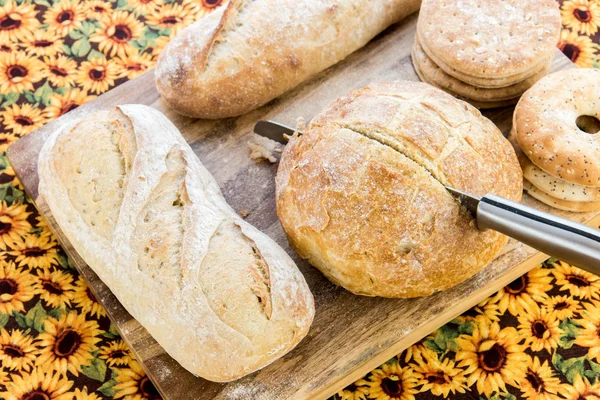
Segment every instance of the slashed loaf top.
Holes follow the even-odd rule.
[[[392,297],[413,297],[427,295],[450,287],[470,277],[490,261],[507,240],[499,233],[478,231],[472,218],[445,189],[444,184],[478,196],[491,193],[519,201],[522,189],[521,171],[513,149],[492,122],[483,117],[474,107],[424,83],[398,81],[390,83],[376,83],[338,99],[312,121],[303,134],[285,147],[277,177],[277,208],[282,224],[295,249],[335,282],[358,294]]]
[[[440,60],[440,65],[448,65],[466,74],[478,77],[487,77],[500,78],[521,75],[524,80],[528,75],[522,75],[552,55],[560,34],[561,22],[558,3],[554,0],[423,0],[417,29],[421,43],[431,58]]]
[[[161,113],[149,107],[138,105],[126,105],[92,114],[54,133],[45,144],[39,159],[40,194],[44,197],[59,225],[75,249],[107,285],[123,305],[148,331],[171,356],[192,373],[213,381],[227,381],[238,378],[271,362],[287,352],[307,333],[314,314],[313,298],[302,275],[288,255],[273,241],[237,216],[224,200],[217,184],[192,151],[174,125]]]
[[[231,0],[228,4],[180,32],[165,48],[159,58],[156,70],[157,90],[181,113],[204,118],[221,118],[244,113],[264,104],[294,87],[309,77],[338,62],[367,43],[372,38],[388,26],[418,10],[420,0]]]

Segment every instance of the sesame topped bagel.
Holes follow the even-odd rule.
[[[594,187],[600,186],[600,125],[600,70],[592,69],[569,69],[549,75],[542,79],[524,94],[516,107],[513,124],[519,146],[532,163],[553,177],[572,183]]]

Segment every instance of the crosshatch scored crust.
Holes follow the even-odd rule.
[[[412,297],[428,295],[455,285],[476,273],[494,257],[506,242],[506,237],[493,231],[479,232],[473,219],[443,187],[448,185],[476,195],[492,193],[518,201],[522,192],[522,174],[513,149],[495,125],[470,105],[425,83],[398,81],[373,84],[338,99],[314,119],[300,138],[293,138],[284,151],[276,179],[278,216],[291,243],[298,253],[319,269],[332,281],[357,294],[391,297]]]
[[[227,6],[216,11],[185,29],[168,44],[160,55],[156,70],[156,82],[158,91],[171,107],[182,114],[195,117],[215,119],[240,115],[267,103],[319,72],[340,61],[361,47],[386,28],[418,10],[421,0],[335,0],[331,1],[295,0],[231,0]]]
[[[524,1],[520,0],[463,0],[459,2],[451,0],[423,0],[417,29],[420,41],[427,54],[448,73],[452,74],[445,66],[461,71],[466,75],[475,77],[514,78],[513,83],[526,78],[534,73],[529,71],[552,53],[559,38],[561,25],[559,7],[555,0]]]
[[[210,380],[222,382],[236,379],[269,364],[289,351],[306,335],[314,315],[314,301],[304,278],[292,260],[275,242],[239,217],[224,200],[217,184],[172,123],[158,111],[143,105],[126,105],[95,113],[55,131],[44,145],[39,158],[40,194],[48,204],[56,220],[72,245],[107,285],[133,317],[138,320],[168,353],[190,372]],[[85,157],[92,150],[96,157]]]

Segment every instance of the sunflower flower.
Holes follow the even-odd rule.
[[[519,333],[525,340],[525,345],[530,347],[532,351],[540,351],[544,349],[551,354],[558,346],[562,331],[559,327],[559,322],[553,314],[549,314],[544,308],[540,308],[537,305],[529,309],[518,317],[519,325]]]
[[[556,279],[556,286],[559,286],[561,291],[569,291],[570,295],[585,299],[596,298],[600,297],[600,278],[590,273],[571,266],[561,261],[553,266],[555,266],[552,272]]]
[[[488,325],[476,325],[472,335],[461,335],[456,341],[460,348],[455,357],[459,368],[464,368],[468,386],[475,384],[478,392],[488,397],[493,393],[506,392],[506,384],[516,387],[519,377],[525,373],[526,364],[524,362],[527,356],[523,352],[523,346],[519,344],[521,340],[515,328],[509,327],[500,330],[500,325],[496,323]]]
[[[9,133],[5,132],[6,133],[0,133],[0,153],[5,153],[8,147],[13,143],[19,138],[19,136],[13,133]]]
[[[114,86],[115,81],[118,77],[118,67],[113,60],[109,60],[104,57],[98,57],[89,61],[85,61],[81,63],[79,68],[75,77],[76,82],[83,90],[98,94],[106,92],[110,87]]]
[[[52,236],[43,235],[37,236],[33,234],[28,234],[25,238],[21,238],[11,245],[12,249],[8,254],[16,257],[16,261],[20,267],[26,266],[31,269],[36,268],[48,269],[53,265],[58,265],[58,255],[57,244]]]
[[[47,80],[55,87],[72,86],[75,84],[74,78],[77,67],[77,62],[63,55],[54,56],[44,57],[44,62],[46,65],[48,72]]]
[[[173,36],[195,21],[194,16],[190,9],[184,7],[180,4],[164,4],[146,15],[146,23],[149,25],[159,29],[170,29]]]
[[[18,329],[13,329],[10,333],[4,329],[0,329],[0,363],[2,367],[14,371],[24,371],[29,372],[33,366],[38,349],[34,342],[34,338],[26,334],[22,331]]]
[[[100,26],[90,38],[90,42],[98,43],[98,49],[108,56],[114,57],[115,55],[124,56],[126,49],[130,47],[129,41],[138,39],[143,31],[144,25],[133,14],[123,10],[119,10],[109,15],[104,16],[100,21]]]
[[[118,68],[121,72],[118,77],[121,78],[133,79],[149,69],[153,64],[154,62],[151,55],[147,53],[140,54],[138,50],[134,48],[128,48],[123,56],[120,56],[116,61]]]
[[[581,35],[581,36],[575,31],[571,31],[567,29],[562,29],[560,39],[557,46],[570,60],[578,66],[584,68],[591,68],[598,62],[597,51],[597,45],[592,41],[590,37]]]
[[[575,339],[575,344],[588,349],[587,355],[591,358],[595,358],[597,362],[600,362],[600,302],[593,300],[589,303],[587,302],[583,303],[584,309],[581,313],[582,318],[573,320],[582,327]]]
[[[17,269],[15,263],[11,261],[0,261],[0,314],[11,314],[15,311],[24,312],[24,303],[32,299],[34,295],[33,280],[32,276],[26,271],[21,269]]]
[[[51,371],[46,371],[45,368],[39,367],[30,372],[21,375],[15,374],[11,374],[11,378],[7,385],[7,391],[5,400],[41,399],[62,400],[72,400],[72,393],[67,392],[73,387],[73,382],[59,373]]]
[[[565,2],[562,4],[561,11],[562,21],[564,26],[574,31],[584,35],[591,36],[598,32],[598,28],[600,24],[600,4],[594,0],[570,0]]]
[[[34,279],[35,281],[34,287],[36,291],[36,294],[40,294],[41,299],[44,300],[46,306],[53,308],[65,307],[66,306],[70,307],[74,292],[74,287],[72,284],[73,278],[70,273],[59,270],[51,272],[48,270],[40,270]]]
[[[467,388],[465,375],[463,370],[455,366],[455,362],[447,357],[444,361],[440,361],[437,354],[429,349],[421,345],[416,345],[413,350],[414,364],[411,364],[415,373],[417,381],[417,385],[422,385],[419,392],[425,392],[429,391],[435,396],[442,396],[447,399],[449,394],[464,393]]]
[[[72,300],[74,305],[80,308],[82,313],[85,315],[89,314],[92,318],[93,317],[99,318],[107,315],[104,309],[97,301],[95,297],[91,292],[87,284],[81,275],[79,276],[75,285]]]
[[[58,34],[64,37],[72,31],[81,27],[81,24],[85,19],[82,6],[78,0],[61,0],[53,3],[51,8],[48,8],[44,14],[44,23],[47,24],[49,30]]]
[[[113,388],[116,392],[114,399],[133,400],[159,400],[161,399],[160,395],[152,383],[146,375],[144,371],[138,362],[133,361],[129,364],[129,368],[118,369],[118,374],[116,378],[117,383]]]
[[[496,293],[495,295],[488,299],[488,304],[497,304],[499,313],[503,314],[508,310],[512,315],[517,316],[525,309],[535,306],[535,301],[540,301],[548,297],[547,293],[552,287],[552,276],[550,276],[550,270],[538,267],[517,279]]]
[[[557,320],[561,321],[565,318],[572,318],[580,312],[582,308],[578,301],[572,297],[564,295],[566,296],[553,296],[546,299],[542,302],[542,306],[546,309],[548,313],[553,315]]]
[[[122,366],[130,364],[135,359],[133,359],[129,348],[126,343],[122,340],[116,340],[105,346],[101,348],[99,354],[99,358],[104,359],[109,366]]]
[[[34,91],[34,84],[45,78],[47,72],[44,64],[38,59],[23,52],[15,52],[0,59],[0,91],[3,93],[14,92],[21,93],[27,90]]]
[[[23,41],[32,36],[32,33],[40,24],[39,20],[37,19],[35,5],[29,2],[21,2],[20,4],[13,0],[7,0],[0,9],[0,25],[2,28],[0,31],[0,43],[15,42]]]
[[[63,95],[56,93],[51,97],[50,104],[45,110],[46,117],[50,120],[57,118],[62,115],[66,114],[68,112],[73,110],[79,106],[97,97],[93,95],[89,95],[87,90],[82,90],[78,88],[74,88],[67,92]]]
[[[363,379],[360,379],[341,390],[337,393],[337,397],[341,400],[367,400],[369,392],[368,382]]]
[[[89,365],[93,357],[92,352],[96,351],[97,347],[96,345],[101,339],[98,337],[101,333],[97,321],[86,321],[85,315],[79,315],[74,310],[63,315],[58,319],[50,317],[44,322],[45,331],[38,336],[40,340],[39,345],[42,349],[36,360],[36,365],[50,365],[56,370],[62,373],[70,372],[76,376],[79,376],[83,366]]]
[[[164,0],[127,0],[128,6],[138,15],[145,15],[156,10],[160,6],[164,5]]]
[[[369,398],[380,400],[415,400],[415,394],[419,391],[415,388],[417,385],[417,379],[410,367],[401,367],[396,359],[393,360],[372,371],[367,384],[369,387]]]
[[[73,400],[102,400],[102,398],[96,394],[94,393],[88,393],[87,391],[87,387],[83,390],[78,389],[80,388],[76,388],[72,394],[73,398]]]
[[[36,30],[31,37],[26,40],[23,44],[27,53],[31,55],[40,56],[52,56],[63,52],[63,38],[55,32],[44,30]]]
[[[587,378],[580,375],[576,373],[574,380],[573,385],[567,386],[566,390],[567,394],[564,396],[568,400],[595,400],[600,399],[600,380],[592,385]]]
[[[459,324],[470,322],[487,324],[491,324],[493,322],[499,322],[501,313],[500,312],[498,303],[490,301],[490,297],[465,312],[456,319]]]
[[[522,398],[530,400],[559,400],[558,395],[566,396],[568,392],[567,385],[561,384],[560,379],[555,375],[553,370],[547,360],[542,364],[536,355],[534,358],[528,357],[527,366],[527,371],[519,383],[519,387],[522,393]]]
[[[226,0],[183,0],[182,5],[185,7],[192,9],[195,14],[195,17],[198,18],[226,3]]]
[[[16,202],[9,206],[5,201],[0,201],[0,249],[5,250],[9,249],[12,243],[18,240],[32,229],[31,225],[27,220],[31,213],[27,211],[27,205]]]
[[[25,103],[21,105],[13,104],[0,113],[0,115],[3,119],[6,128],[12,130],[13,133],[21,136],[25,135],[42,126],[46,123],[47,119],[46,118],[39,108],[34,108],[31,104]]]
[[[85,2],[85,13],[90,19],[94,19],[99,20],[104,17],[108,15],[112,10],[111,3],[104,0],[89,0]]]

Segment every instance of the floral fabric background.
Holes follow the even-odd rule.
[[[126,400],[161,399],[157,392],[80,277],[25,194],[5,156],[6,148],[20,137],[152,67],[168,39],[195,20],[223,4],[225,0],[0,0],[0,398],[7,400],[75,400],[122,399]],[[403,400],[436,398],[493,399],[600,399],[600,279],[555,260],[551,260],[528,274],[335,395],[334,399],[366,399]],[[600,11],[600,0],[562,0],[563,31],[559,48],[581,67],[598,67]]]

